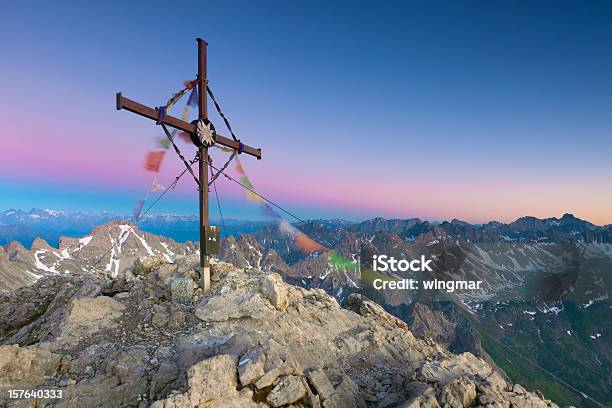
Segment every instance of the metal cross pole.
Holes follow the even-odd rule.
[[[209,162],[208,149],[209,145],[199,142],[198,127],[204,122],[208,122],[207,107],[207,93],[208,85],[206,51],[207,43],[202,39],[198,38],[198,73],[197,80],[199,95],[199,114],[197,123],[190,123],[169,115],[165,115],[160,118],[160,112],[158,108],[151,108],[122,96],[122,92],[116,93],[116,110],[124,109],[153,120],[160,121],[169,126],[188,133],[198,148],[199,156],[199,188],[200,244],[201,287],[205,290],[210,287],[210,271],[208,263],[208,256],[206,244],[210,234],[209,228],[208,203],[208,166]],[[244,144],[237,140],[227,138],[215,132],[212,144],[219,144],[261,159],[261,150]]]
[[[210,288],[210,271],[206,249],[207,235],[209,225],[208,208],[208,190],[209,186],[208,175],[208,147],[204,146],[199,146],[199,178],[200,182],[199,201],[200,231],[200,255],[201,277],[201,287],[204,291]],[[207,73],[207,43],[202,38],[197,38],[198,48],[198,79],[199,103],[199,120],[204,120],[208,119],[207,108],[207,88],[208,84]]]

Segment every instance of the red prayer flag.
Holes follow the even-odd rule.
[[[151,172],[159,172],[161,163],[165,154],[165,150],[158,150],[154,151],[150,151],[147,155],[145,165],[145,170]]]
[[[189,81],[185,80],[187,81],[184,81],[184,85],[188,90],[192,90],[192,89],[196,88],[198,80],[193,80]]]

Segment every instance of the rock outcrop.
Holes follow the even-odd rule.
[[[13,310],[17,313],[17,324],[9,313],[0,312],[0,376],[0,387],[34,387],[63,389],[62,399],[38,401],[36,406],[79,407],[139,407],[172,408],[205,407],[411,407],[557,407],[554,403],[509,382],[485,361],[469,353],[453,354],[426,338],[415,337],[403,322],[387,313],[379,305],[358,294],[350,295],[344,308],[322,289],[309,290],[286,284],[278,274],[253,269],[243,270],[222,262],[212,264],[213,286],[207,293],[197,289],[176,294],[171,285],[177,279],[198,279],[197,256],[176,256],[172,263],[161,256],[136,260],[131,270],[112,278],[106,275],[52,276],[42,279],[33,286],[0,298],[0,310]],[[40,304],[18,313],[19,307],[38,296],[37,290],[44,294]],[[21,406],[19,401],[1,399],[0,405]]]
[[[40,385],[62,373],[69,360],[69,358],[36,348],[23,348],[17,345],[10,345],[6,346],[0,346],[0,389],[11,388],[18,384],[22,388],[32,388]]]

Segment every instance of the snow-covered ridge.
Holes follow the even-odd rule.
[[[1,268],[11,268],[1,272],[22,277],[13,281],[10,285],[32,283],[44,276],[70,273],[77,274],[100,272],[106,273],[111,277],[116,277],[123,271],[131,266],[138,257],[161,255],[166,261],[171,263],[175,261],[176,256],[194,253],[196,248],[191,244],[179,244],[171,239],[140,231],[135,225],[123,222],[112,222],[95,228],[91,233],[79,238],[66,238],[61,240],[60,245],[61,249],[52,247],[45,241],[38,238],[29,250],[18,244],[8,247],[6,254],[11,257],[12,262],[0,264]],[[0,289],[16,289],[5,282],[0,282]]]

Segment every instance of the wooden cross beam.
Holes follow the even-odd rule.
[[[208,177],[208,167],[209,159],[207,146],[198,145],[199,165],[199,179],[201,187],[199,194],[200,232],[200,250],[201,284],[202,289],[206,290],[210,288],[210,270],[208,260],[208,254],[206,250],[206,243],[211,232],[209,228],[208,203],[209,182]],[[206,49],[208,44],[202,39],[198,37],[198,74],[197,78],[198,92],[199,121],[208,120],[207,109],[207,88],[208,84],[207,73],[207,60]],[[160,115],[159,109],[146,106],[125,97],[120,92],[116,94],[116,110],[124,109],[156,121],[160,119]],[[261,160],[261,149],[254,148],[232,139],[216,134],[214,142],[223,146],[238,150],[255,157]],[[197,134],[197,126],[166,114],[160,120],[165,124],[193,135]]]
[[[117,110],[124,109],[153,120],[157,120],[159,116],[159,112],[158,108],[151,108],[123,96],[121,92],[116,94],[116,106]],[[166,115],[162,120],[166,125],[191,134],[195,132],[195,125],[172,116]],[[216,143],[233,149],[238,150],[240,142],[228,138],[217,133],[216,136]],[[252,147],[247,145],[243,145],[243,152],[255,157],[261,160],[261,149]]]

